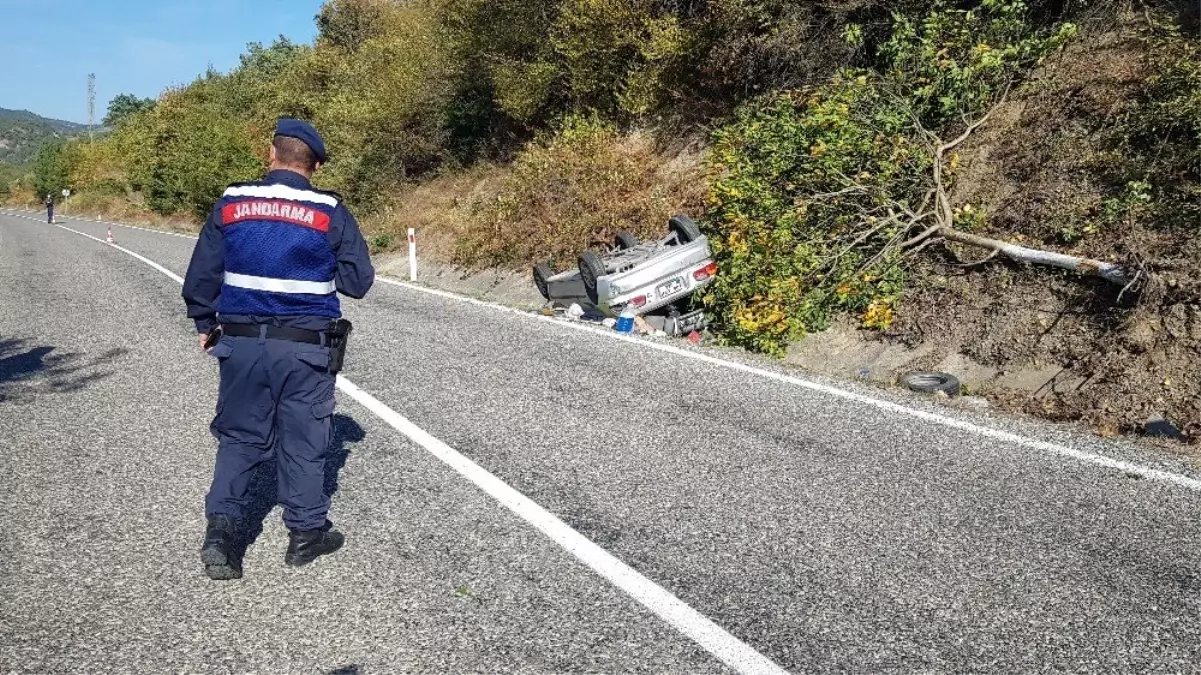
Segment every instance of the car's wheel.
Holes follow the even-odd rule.
[[[606,268],[600,257],[592,251],[587,251],[579,256],[578,263],[582,281],[589,300],[595,304],[599,303],[597,284],[597,279],[606,274]]]
[[[540,293],[545,299],[550,300],[548,284],[548,279],[553,276],[553,272],[549,266],[545,264],[536,264],[533,269],[533,278],[537,288]]]
[[[676,234],[678,241],[682,246],[697,240],[701,237],[701,232],[699,227],[692,219],[687,216],[680,215],[672,218],[669,222],[669,232]]]
[[[946,373],[930,372],[914,372],[900,376],[900,383],[904,386],[913,391],[924,393],[944,393],[949,396],[957,396],[961,390],[960,381],[955,377]]]
[[[639,241],[635,235],[625,230],[618,232],[615,238],[615,245],[618,250],[626,250],[634,248],[639,245]]]

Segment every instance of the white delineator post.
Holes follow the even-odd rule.
[[[410,281],[416,282],[417,278],[417,262],[415,228],[410,228],[408,231],[409,253],[410,269]]]

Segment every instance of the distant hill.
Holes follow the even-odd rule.
[[[49,138],[58,137],[66,138],[76,136],[86,132],[87,126],[67,121],[44,118],[26,110],[12,110],[0,108],[0,164],[10,164],[19,165],[31,162],[43,141]]]

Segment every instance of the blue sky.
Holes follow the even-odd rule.
[[[0,0],[0,108],[27,109],[43,116],[79,122],[86,122],[86,79],[88,72],[97,74],[96,120],[102,119],[109,100],[119,93],[130,92],[142,97],[156,97],[170,85],[186,84],[210,65],[224,72],[234,66],[249,41],[269,43],[281,33],[296,42],[310,42],[316,34],[314,18],[323,3],[319,0],[142,0]]]

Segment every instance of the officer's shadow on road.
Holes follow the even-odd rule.
[[[103,367],[127,354],[129,350],[122,348],[111,349],[93,356],[59,351],[54,346],[36,345],[29,340],[18,338],[2,338],[0,342],[0,401],[21,399],[47,393],[67,393],[77,391],[97,381],[112,375],[114,371]]]
[[[277,462],[274,458],[260,464],[252,478],[250,490],[251,502],[247,510],[242,542],[243,550],[253,544],[262,533],[264,522],[274,509],[278,501],[277,480]],[[324,489],[326,495],[332,497],[339,489],[339,476],[349,457],[351,444],[361,441],[366,437],[366,432],[352,417],[335,413],[332,420],[332,440],[326,463]]]

